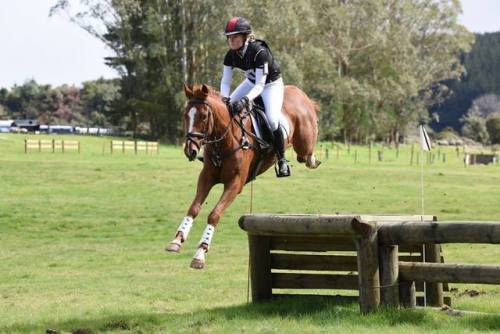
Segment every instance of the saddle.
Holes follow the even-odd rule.
[[[268,148],[272,148],[274,143],[274,139],[273,134],[265,113],[265,109],[263,101],[260,95],[253,100],[252,106],[250,109],[250,113],[254,127],[255,135],[265,143],[258,142],[263,149]]]

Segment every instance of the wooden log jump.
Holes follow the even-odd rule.
[[[453,264],[443,264],[439,243],[500,243],[500,223],[468,222],[437,222],[434,216],[379,216],[357,215],[245,215],[240,218],[239,226],[249,234],[250,270],[253,302],[260,302],[284,295],[280,288],[295,291],[295,289],[358,290],[361,313],[375,312],[380,304],[395,307],[414,307],[417,302],[416,291],[422,291],[422,284],[426,282],[426,297],[428,306],[439,306],[444,304],[443,283],[469,283],[500,284],[500,266]],[[350,252],[341,256],[338,252]],[[421,250],[425,244],[425,253]]]
[[[330,215],[247,215],[240,218],[239,226],[248,233],[250,252],[250,272],[252,287],[252,301],[257,302],[283,296],[283,292],[275,290],[284,289],[296,291],[313,289],[334,290],[359,290],[360,311],[367,313],[376,310],[380,303],[380,292],[381,280],[386,278],[379,273],[379,251],[377,233],[377,221],[383,221],[389,224],[395,222],[420,220],[421,216],[380,216]],[[423,258],[420,253],[413,255],[401,255],[401,260],[419,261]],[[421,248],[414,246],[404,246],[400,252],[421,252]],[[433,216],[424,216],[427,221],[435,220]]]

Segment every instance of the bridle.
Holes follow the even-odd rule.
[[[199,104],[203,104],[207,106],[208,110],[208,121],[205,127],[202,132],[188,132],[186,135],[186,144],[192,143],[200,150],[202,146],[209,144],[217,143],[223,140],[229,131],[232,123],[231,120],[225,128],[221,137],[212,139],[209,138],[210,134],[209,132],[214,129],[215,120],[214,119],[214,114],[213,110],[211,106],[205,99],[197,98],[191,98],[187,103],[193,105]],[[200,139],[198,141],[194,139]]]

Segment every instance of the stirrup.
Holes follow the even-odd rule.
[[[291,171],[286,159],[285,158],[283,158],[279,160],[275,166],[276,177],[287,177],[291,175]],[[279,166],[284,164],[286,167],[286,172],[281,173],[281,166]]]

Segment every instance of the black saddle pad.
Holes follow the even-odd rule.
[[[273,136],[272,131],[265,114],[265,110],[263,100],[259,95],[253,102],[252,110],[251,111],[255,119],[257,124],[255,124],[259,129],[263,140],[272,145],[274,140],[273,141]]]

